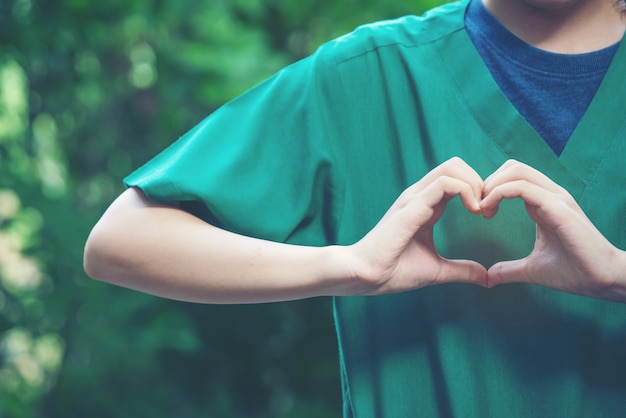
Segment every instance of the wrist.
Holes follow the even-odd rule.
[[[337,245],[325,247],[320,261],[321,269],[321,280],[326,281],[325,287],[328,291],[327,296],[356,296],[369,294],[375,291],[379,287],[378,279],[373,275],[368,273],[367,265],[359,257],[354,245],[348,246],[342,246]]]

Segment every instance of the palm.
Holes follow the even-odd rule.
[[[433,238],[433,227],[424,227],[415,235],[406,248],[397,259],[392,273],[395,277],[396,283],[420,283],[420,286],[432,285],[439,281],[445,281],[445,277],[442,277],[442,271],[449,260],[442,258],[436,250]]]

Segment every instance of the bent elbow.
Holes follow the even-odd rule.
[[[93,279],[115,283],[119,282],[124,273],[124,269],[128,267],[128,254],[132,252],[127,247],[127,242],[134,225],[135,219],[129,216],[133,209],[144,205],[139,192],[133,189],[128,189],[117,198],[105,212],[93,228],[86,241],[83,256],[83,267],[86,274]]]
[[[110,217],[103,217],[94,227],[89,235],[85,244],[83,256],[83,267],[85,272],[90,278],[115,284],[121,284],[127,275],[125,270],[129,268],[129,264],[133,260],[129,260],[128,256],[130,252],[126,245],[127,237],[123,234],[124,228],[110,221]]]
[[[85,244],[83,258],[83,268],[88,277],[97,280],[104,280],[110,274],[107,274],[107,262],[103,260],[105,257],[103,253],[104,251],[103,246],[100,241],[101,239],[97,224],[90,234]]]

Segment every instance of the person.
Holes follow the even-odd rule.
[[[626,65],[626,47],[620,44],[626,25],[620,4],[606,0],[463,0],[437,7],[426,14],[366,25],[323,45],[309,57],[291,65],[221,108],[124,180],[128,189],[111,205],[91,232],[85,248],[85,270],[91,277],[168,298],[205,303],[253,303],[333,295],[346,417],[523,417],[622,416],[626,403],[626,169],[626,120],[620,112],[626,103],[622,86]]]

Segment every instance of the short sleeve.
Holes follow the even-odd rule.
[[[154,158],[124,179],[127,187],[138,187],[153,201],[179,201],[183,207],[206,221],[234,232],[280,242],[291,242],[309,245],[326,245],[334,242],[340,185],[333,170],[334,151],[332,145],[341,130],[339,118],[341,111],[339,78],[332,77],[333,66],[325,64],[323,53],[319,51],[313,55],[288,67],[220,108]]]

